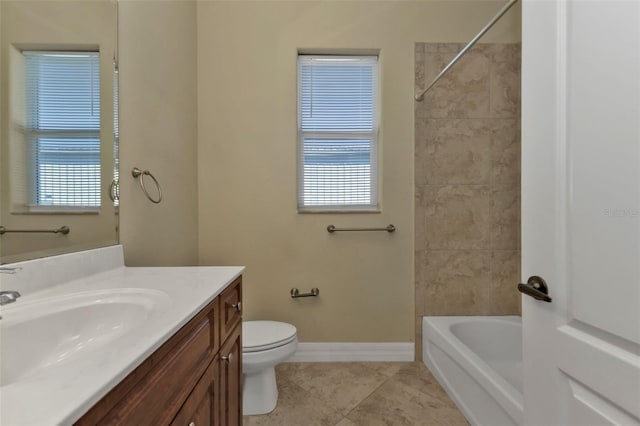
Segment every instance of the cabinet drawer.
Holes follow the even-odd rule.
[[[192,390],[213,359],[219,345],[218,318],[218,300],[216,299],[198,314],[172,338],[153,354],[99,402],[82,418],[78,421],[76,425],[113,425],[117,424],[146,425],[167,425],[174,418]]]
[[[220,337],[222,343],[230,336],[236,326],[241,323],[242,311],[242,277],[239,277],[220,295],[220,312],[221,316],[220,325],[221,328]]]

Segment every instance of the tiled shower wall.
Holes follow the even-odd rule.
[[[422,359],[421,317],[437,315],[507,315],[520,313],[520,296],[516,289],[520,276],[520,44],[477,44],[426,94],[423,102],[415,102],[415,223],[416,358]],[[416,93],[427,85],[464,45],[453,43],[417,43],[415,53],[415,75]]]

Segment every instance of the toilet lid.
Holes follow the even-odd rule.
[[[288,323],[272,321],[247,321],[242,323],[242,334],[243,352],[255,352],[275,348],[286,344],[292,341],[296,338],[296,327]]]

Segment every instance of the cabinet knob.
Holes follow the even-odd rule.
[[[196,426],[195,421],[194,423],[193,421],[189,423],[188,426]]]
[[[229,354],[225,356],[221,356],[221,359],[227,362],[227,363],[231,362],[232,358],[233,358],[232,353],[229,353]]]
[[[241,302],[237,302],[237,303],[231,305],[231,307],[235,309],[237,311],[241,311],[242,305],[241,307]]]

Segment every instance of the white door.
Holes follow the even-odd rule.
[[[522,127],[522,273],[524,280],[533,275],[542,276],[549,287],[550,304],[522,295],[523,323],[525,425],[638,425],[640,419],[640,0],[577,0],[573,1],[523,0]]]

